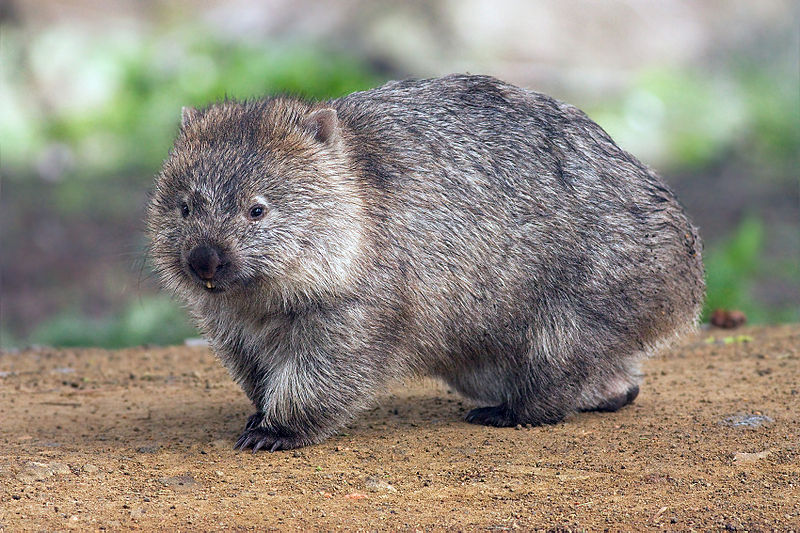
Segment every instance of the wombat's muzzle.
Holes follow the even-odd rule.
[[[210,290],[215,288],[216,279],[225,268],[228,262],[224,260],[224,254],[221,249],[215,246],[203,245],[199,245],[191,250],[188,256],[187,261],[188,266],[192,273]]]

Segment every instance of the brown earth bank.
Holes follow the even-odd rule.
[[[236,452],[231,448],[253,408],[206,348],[176,347],[108,351],[96,349],[40,349],[0,355],[0,530],[451,530],[505,529],[596,530],[673,530],[800,531],[800,325],[703,331],[645,364],[641,394],[634,404],[615,413],[581,413],[556,426],[489,429],[461,421],[470,404],[431,380],[399,386],[373,410],[361,416],[342,433],[317,446],[284,452]]]

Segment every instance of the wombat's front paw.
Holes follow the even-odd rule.
[[[262,448],[271,452],[282,450],[287,450],[303,446],[308,443],[296,437],[283,435],[278,434],[275,430],[268,427],[258,426],[249,428],[255,414],[248,421],[248,426],[235,444],[234,449],[241,450],[252,448],[254,453]],[[263,420],[263,416],[257,423]]]

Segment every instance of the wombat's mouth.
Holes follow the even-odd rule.
[[[230,287],[230,280],[212,279],[204,279],[191,272],[186,272],[187,281],[196,287],[201,288],[204,292],[214,294],[224,292]]]
[[[221,283],[221,280],[211,279],[196,279],[195,279],[206,293],[216,294],[224,292],[231,287],[229,283]]]
[[[207,279],[202,279],[195,275],[188,276],[192,284],[202,289],[202,291],[208,294],[215,294],[236,292],[245,288],[256,280],[235,275],[227,275],[219,278]]]

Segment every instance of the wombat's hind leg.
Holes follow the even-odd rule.
[[[466,415],[465,420],[469,423],[499,427],[507,427],[517,425],[516,418],[504,404],[498,406],[477,408],[472,410]]]
[[[504,403],[498,406],[477,408],[472,410],[466,415],[465,420],[469,423],[501,427],[508,427],[515,426],[519,424],[530,424],[535,426],[549,424],[556,424],[564,419],[566,413],[561,411],[535,414],[530,413],[526,416],[521,416],[517,414]]]
[[[583,412],[589,412],[593,411],[602,412],[613,412],[633,402],[639,394],[639,385],[634,385],[624,393],[604,400],[592,407],[584,408],[579,409]]]

